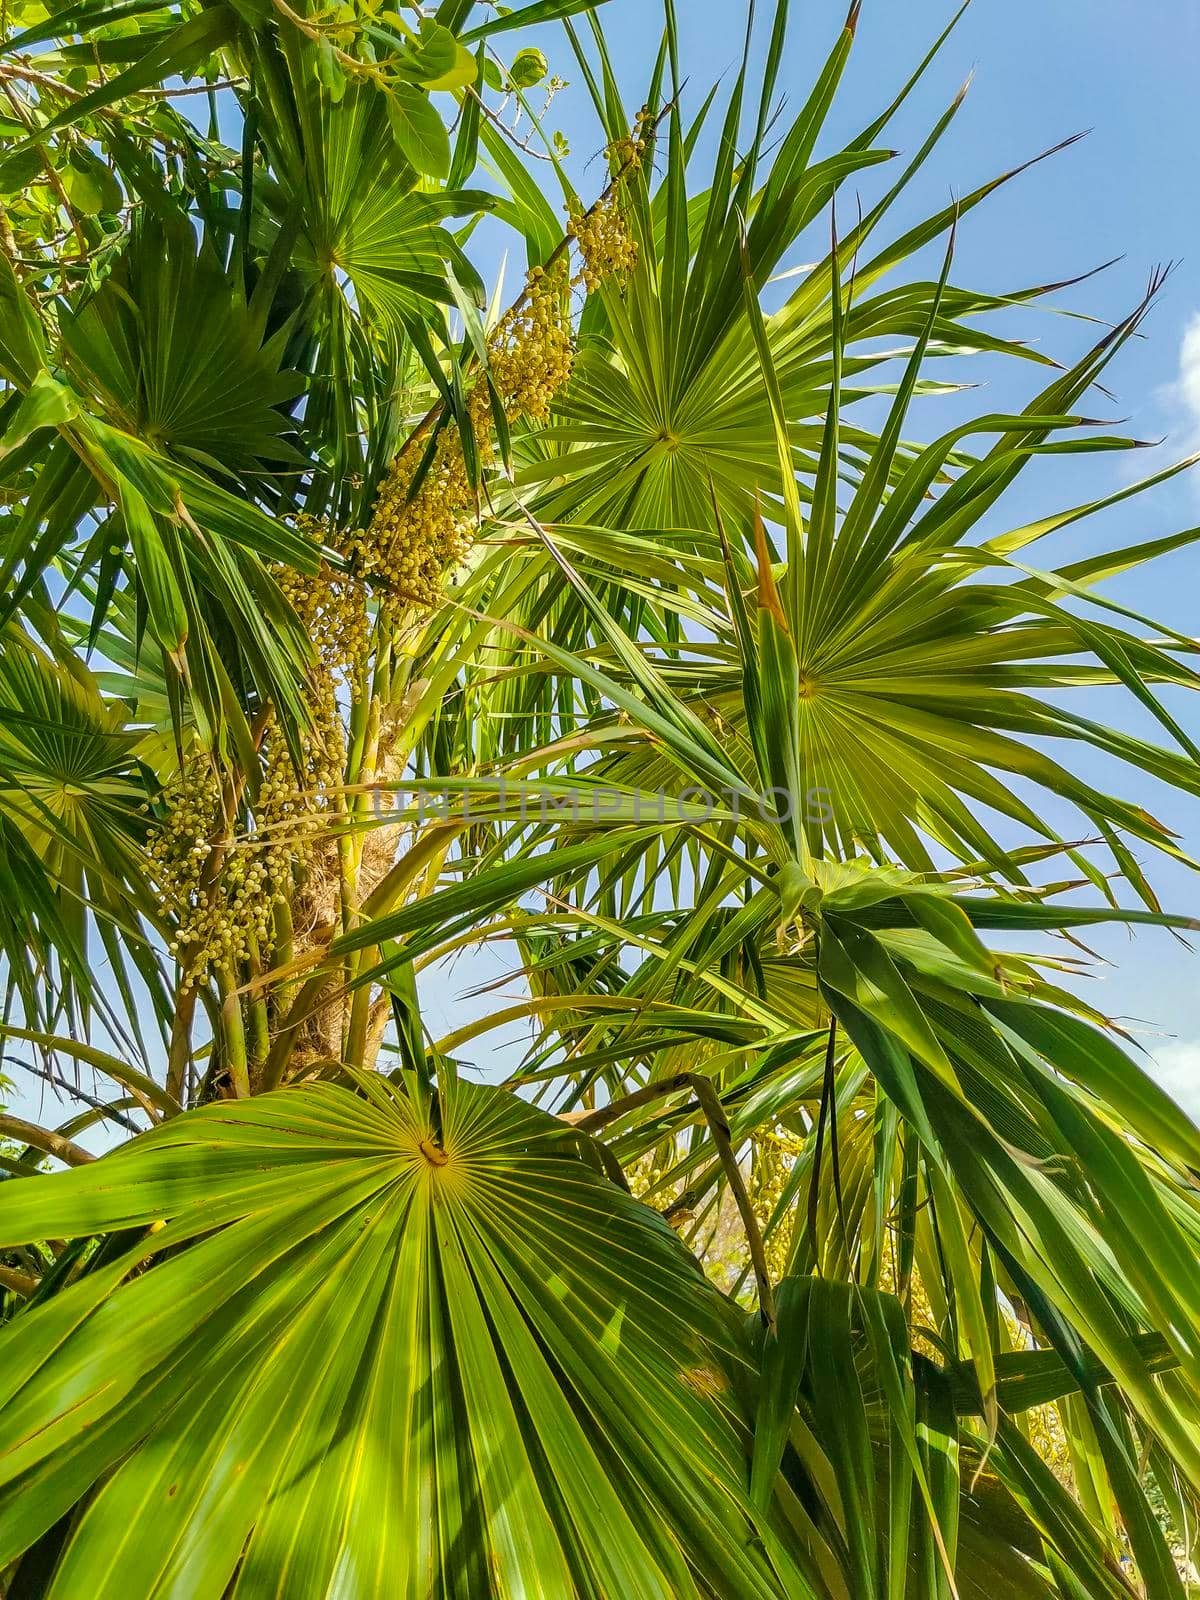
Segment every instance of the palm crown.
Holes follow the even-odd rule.
[[[1192,926],[1159,906],[1147,857],[1184,854],[1170,826],[1079,773],[1081,747],[1195,794],[1197,749],[1158,691],[1196,685],[1193,645],[1097,587],[1197,536],[1195,530],[1053,566],[1053,536],[1146,483],[996,533],[1006,491],[1038,455],[1135,448],[1093,420],[1101,381],[1156,291],[1066,368],[1004,334],[1003,313],[1062,286],[980,294],[955,282],[953,237],[1008,173],[899,233],[891,216],[959,112],[958,96],[907,162],[888,149],[888,130],[938,46],[854,140],[828,154],[823,132],[858,25],[856,5],[799,108],[780,114],[781,3],[763,56],[704,99],[681,80],[674,5],[636,108],[624,104],[596,8],[582,0],[533,0],[511,11],[446,0],[432,14],[246,0],[158,9],[84,2],[57,13],[10,5],[2,61],[0,843],[6,1049],[75,1093],[81,1110],[57,1130],[1,1115],[0,1571],[16,1593],[913,1597],[1184,1595],[1200,1491],[1200,1134],[1071,984],[1083,929],[1105,922]],[[547,62],[512,29],[554,21],[594,106],[605,157],[580,195],[533,99]],[[481,940],[512,953],[523,996],[440,1039],[422,1021],[418,981]],[[916,441],[913,402],[957,386],[961,357],[1024,364],[1029,402]],[[1073,688],[1119,686],[1158,719],[1160,744],[1071,710]],[[507,1081],[474,1081],[460,1054],[515,1019],[530,1043]],[[472,257],[477,229],[502,230],[529,269],[516,290],[489,292]],[[120,1146],[96,1163],[77,1139],[101,1121]],[[874,168],[875,203],[858,212],[841,191]],[[1044,818],[1050,794],[1078,815],[1065,838]],[[789,267],[802,235],[822,259]],[[929,245],[941,270],[910,276]]]

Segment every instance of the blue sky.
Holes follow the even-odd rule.
[[[1108,377],[1116,403],[1097,399],[1096,414],[1129,420],[1120,431],[1167,442],[1137,462],[1143,474],[1200,446],[1200,187],[1196,180],[1195,86],[1200,69],[1200,9],[1169,0],[976,0],[892,132],[891,142],[910,152],[970,73],[975,73],[965,106],[894,220],[896,230],[1073,133],[1091,129],[1087,139],[1021,177],[972,214],[959,234],[955,280],[995,292],[1070,277],[1119,255],[1123,260],[1055,303],[1115,321],[1135,303],[1156,263],[1179,262],[1140,339],[1127,348]],[[1087,984],[1088,997],[1110,1014],[1129,1019],[1162,1066],[1165,1082],[1200,1117],[1200,958],[1167,933],[1152,931],[1091,941],[1112,965]],[[867,0],[829,141],[850,137],[883,106],[953,12],[943,0]],[[1200,469],[1061,537],[1045,554],[1056,559],[1200,524]],[[713,81],[737,68],[745,9],[731,0],[677,0],[687,98],[694,110]],[[1126,461],[1102,456],[1079,462],[1043,460],[1006,503],[995,531],[1109,492],[1133,475]],[[558,29],[540,28],[510,45],[537,42],[570,86],[555,102],[549,121],[570,138],[574,176],[585,197],[600,185],[599,136],[578,71]],[[810,0],[794,7],[779,89],[793,109],[802,101],[844,18],[841,0]],[[608,0],[604,23],[630,107],[636,107],[658,42],[661,13],[656,0]],[[1199,545],[1114,589],[1123,600],[1184,630],[1195,630]],[[427,1020],[437,1034],[506,1003],[500,997],[464,1000],[463,991],[504,971],[502,956],[467,956],[426,985]],[[964,401],[928,401],[920,422],[930,435],[946,426],[946,405],[994,410],[1021,404],[1042,380],[1034,367],[1000,370],[972,371],[990,387]],[[1093,758],[1086,776],[1111,784],[1176,827],[1186,845],[1200,854],[1200,804],[1108,771]],[[1099,330],[1081,321],[1022,311],[1004,326],[1062,358],[1078,356]],[[1194,914],[1200,883],[1188,870],[1159,862],[1152,875],[1168,908]],[[1153,738],[1158,731],[1146,716],[1099,695],[1086,711]],[[52,1117],[27,1081],[13,1108]],[[492,1040],[478,1047],[480,1065],[510,1060],[513,1053]],[[1173,708],[1195,735],[1200,725],[1195,706],[1182,701]],[[759,3],[761,41],[773,7]]]

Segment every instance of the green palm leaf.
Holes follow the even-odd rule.
[[[7,1594],[793,1596],[800,1600],[1181,1600],[1200,1522],[1200,1132],[1080,989],[1091,929],[1195,931],[1195,918],[1162,909],[1146,854],[1193,866],[1166,807],[1197,792],[1196,639],[1157,622],[1129,591],[1152,560],[1193,547],[1196,528],[1058,555],[1050,541],[1168,481],[1192,459],[1008,517],[1031,463],[1068,454],[1086,472],[1139,445],[1096,420],[1108,372],[1162,285],[1063,366],[1024,337],[1031,310],[1070,284],[981,293],[958,281],[954,241],[1018,167],[931,211],[917,189],[965,104],[956,94],[903,162],[886,147],[958,17],[856,137],[834,134],[861,7],[835,17],[805,93],[792,95],[786,0],[749,16],[733,81],[693,99],[680,9],[670,0],[635,96],[588,0],[376,10],[245,0],[199,9],[87,0],[45,18],[17,0],[0,73],[0,973],[4,1067],[79,1104],[57,1115],[0,1106],[0,1590]],[[923,415],[981,361],[1038,379],[1000,414],[956,399],[952,427]],[[551,130],[562,52],[595,123],[572,156]],[[478,266],[515,242],[532,274],[487,296]],[[467,959],[470,1010],[437,1006]],[[1139,719],[1132,733],[1096,708],[1101,688]],[[1147,777],[1169,793],[1161,818],[1142,803]],[[135,1138],[96,1161],[82,1138]]]
[[[118,1228],[111,1261],[31,1309],[5,1332],[4,1560],[10,1560],[86,1497],[57,1565],[57,1590],[94,1593],[96,1582],[139,1594],[181,1585],[196,1596],[234,1592],[322,1592],[349,1577],[361,1592],[568,1593],[790,1593],[754,1544],[745,1481],[747,1353],[739,1325],[660,1220],[609,1184],[569,1129],[498,1091],[451,1084],[431,1111],[379,1082],[363,1098],[333,1086],[283,1092],[236,1113],[216,1107],[173,1122],[72,1182],[7,1185],[0,1199],[0,1239],[11,1245],[50,1231],[70,1236]],[[200,1410],[186,1404],[198,1338],[212,1382]],[[59,1447],[88,1416],[87,1452]],[[129,1338],[152,1317],[155,1339]]]

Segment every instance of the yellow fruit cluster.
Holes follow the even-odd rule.
[[[308,734],[302,741],[302,769],[299,777],[284,739],[272,728],[265,739],[263,773],[254,810],[254,841],[259,855],[269,866],[268,892],[272,907],[284,899],[289,904],[292,935],[302,946],[311,921],[312,888],[337,874],[337,843],[328,823],[339,797],[327,787],[341,784],[344,758],[339,762],[333,752]],[[337,749],[345,750],[339,730]]]
[[[370,527],[354,549],[356,568],[367,578],[381,583],[388,608],[396,612],[412,608],[427,610],[436,603],[444,571],[459,562],[469,546],[471,489],[460,440],[452,425],[439,433],[432,460],[415,494],[411,490],[422,459],[422,449],[412,445],[393,461],[380,490]]]
[[[276,581],[297,614],[314,645],[320,666],[328,673],[344,673],[367,651],[368,623],[365,587],[357,571],[340,572],[323,560],[316,574],[306,574],[284,566],[276,570]],[[344,536],[334,535],[325,523],[304,513],[295,518],[297,529],[314,543],[348,554],[363,536],[358,529]]]
[[[357,571],[339,572],[323,561],[315,575],[282,569],[276,576],[313,644],[315,661],[307,686],[306,701],[312,721],[299,733],[300,767],[276,727],[268,727],[264,741],[263,773],[254,807],[255,833],[258,847],[273,866],[272,881],[277,895],[291,888],[294,874],[302,877],[314,869],[329,814],[339,808],[347,754],[345,727],[337,689],[367,652],[369,632],[365,582]],[[302,514],[296,526],[314,540],[347,553],[362,535],[357,531],[339,539],[325,524]]]
[[[369,636],[366,586],[358,570],[338,571],[324,561],[314,575],[281,568],[276,578],[312,642],[316,661],[309,678],[306,697],[312,724],[300,734],[304,766],[297,775],[282,740],[269,738],[265,781],[276,796],[288,772],[293,774],[294,814],[321,809],[323,796],[343,783],[346,751],[342,711],[337,697],[338,683],[349,679],[355,666],[367,653]],[[363,538],[358,530],[338,539],[325,524],[305,515],[297,517],[297,527],[314,540],[347,553]],[[264,803],[261,792],[255,812],[262,812]]]
[[[298,774],[284,739],[274,729],[266,736],[262,778],[254,808],[254,836],[246,842],[272,863],[271,881],[276,895],[290,883],[292,866],[303,869],[311,858],[312,840],[324,830],[326,816],[336,803],[333,794],[344,780],[345,740],[341,722],[323,714],[301,737],[302,768]]]
[[[147,845],[151,873],[163,904],[174,915],[176,930],[168,949],[184,966],[185,987],[203,980],[212,966],[229,968],[248,957],[255,941],[264,941],[270,929],[273,863],[262,851],[243,848],[224,828],[221,783],[208,757],[202,755],[189,762],[164,795],[167,815],[151,832]]]
[[[570,230],[578,245],[582,261],[582,268],[575,282],[582,282],[589,293],[611,279],[622,286],[637,267],[638,246],[630,231],[618,188],[586,212],[576,205],[570,211]]]
[[[151,831],[147,848],[160,899],[177,924],[169,949],[184,965],[185,984],[202,983],[213,966],[231,969],[270,942],[275,901],[290,890],[296,869],[304,870],[343,780],[347,748],[337,682],[367,649],[366,589],[361,579],[323,564],[315,575],[279,568],[275,577],[313,643],[316,659],[306,691],[313,722],[300,734],[301,766],[298,772],[285,742],[273,727],[265,734],[262,775],[250,825],[241,830],[226,824],[220,780],[208,756],[195,757],[164,792],[165,816]],[[310,518],[300,517],[297,524],[314,539],[329,545],[328,530]]]
[[[575,353],[569,290],[581,283],[590,291],[614,277],[623,282],[637,265],[637,245],[629,230],[618,185],[588,212],[572,208],[567,236],[579,247],[582,269],[572,278],[569,249],[563,248],[546,267],[532,268],[521,297],[500,320],[489,337],[488,360],[495,391],[508,421],[548,422],[555,398],[571,377]],[[457,428],[450,424],[442,427],[430,462],[415,492],[413,488],[424,454],[423,441],[414,436],[393,462],[381,486],[370,527],[347,546],[356,571],[383,588],[389,610],[428,610],[437,603],[445,573],[465,558],[479,522],[478,492],[471,484]],[[478,381],[468,398],[468,411],[482,470],[495,460],[490,395],[487,385]],[[647,115],[642,113],[619,164],[626,169],[639,166],[647,134]]]
[[[611,143],[603,152],[611,168],[618,176],[641,167],[655,126],[655,118],[648,106],[643,106],[636,115],[634,126],[630,134]]]
[[[529,272],[523,297],[499,321],[489,341],[489,362],[494,382],[506,414],[512,421],[522,416],[540,424],[548,420],[554,398],[570,379],[574,358],[574,344],[569,312],[570,259],[565,251],[547,268],[535,267]]]
[[[437,602],[445,572],[461,561],[469,549],[478,523],[477,495],[471,484],[457,429],[450,423],[440,431],[432,459],[415,493],[411,490],[424,453],[415,440],[395,459],[381,487],[370,529],[354,550],[356,569],[383,582],[391,608],[430,610]],[[569,314],[569,264],[565,255],[553,267],[532,269],[522,299],[499,321],[489,341],[489,366],[506,418],[546,422],[554,397],[570,376],[574,351]],[[490,395],[486,383],[478,382],[469,396],[468,410],[482,468],[494,462]]]

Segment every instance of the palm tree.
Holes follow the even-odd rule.
[[[1010,172],[897,234],[890,216],[953,123],[961,95],[899,168],[887,133],[942,41],[855,140],[817,153],[858,23],[856,4],[800,109],[779,113],[782,2],[763,55],[702,101],[682,79],[672,0],[639,109],[626,107],[590,0],[530,0],[511,11],[446,0],[431,14],[239,1],[173,8],[85,1],[58,12],[10,4],[0,78],[3,653],[0,657],[0,927],[8,1059],[67,1088],[80,1111],[54,1130],[0,1114],[0,1586],[6,1594],[873,1597],[1182,1597],[1200,1508],[1200,1134],[1071,984],[1094,924],[1195,925],[1158,905],[1146,856],[1186,858],[1170,827],[1080,775],[1081,750],[1196,794],[1198,750],[1159,689],[1196,686],[1195,646],[1097,587],[1199,536],[1195,529],[1054,566],[1032,547],[1148,483],[997,533],[1011,484],[1043,452],[1134,449],[1090,420],[1100,382],[1156,293],[1066,367],[1003,333],[1003,315],[1062,286],[984,295],[955,282],[953,237]],[[540,104],[546,59],[512,30],[555,21],[600,125],[593,190],[578,194]],[[514,962],[523,997],[439,1039],[421,1017],[421,980],[480,943]],[[1029,403],[915,442],[913,402],[959,386],[938,359],[1025,363]],[[1162,724],[1161,745],[1072,711],[1070,690],[1110,684]],[[529,265],[516,294],[484,285],[474,240],[504,234]],[[529,1048],[481,1081],[461,1057],[516,1020]],[[874,203],[857,213],[842,191],[876,166]],[[1066,836],[1044,818],[1051,793],[1078,815]],[[113,1150],[94,1161],[78,1137],[101,1124]],[[926,246],[943,252],[935,279],[908,276]]]

